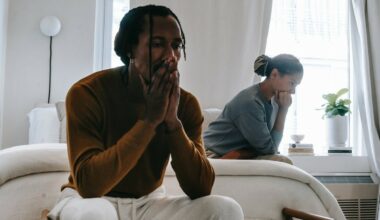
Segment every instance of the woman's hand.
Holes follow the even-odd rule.
[[[283,133],[285,122],[286,117],[288,110],[288,109],[292,102],[291,93],[286,91],[276,91],[275,98],[275,100],[279,106],[279,110],[274,124],[273,129],[281,133]]]
[[[286,91],[276,91],[275,98],[275,100],[278,104],[280,109],[288,109],[289,107],[292,103],[292,98],[290,93]]]

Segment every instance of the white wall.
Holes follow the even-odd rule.
[[[76,81],[92,72],[94,52],[94,34],[96,1],[92,0],[19,0],[11,0],[9,4],[6,60],[4,98],[3,133],[2,148],[27,143],[28,135],[28,128],[27,114],[34,106],[47,102],[48,90],[49,38],[43,35],[39,29],[39,22],[44,16],[51,15],[57,16],[61,20],[62,28],[60,33],[53,38],[52,82],[51,103],[64,99],[70,86]]]
[[[4,88],[5,68],[5,56],[6,46],[7,26],[7,18],[8,4],[8,0],[0,0],[0,144],[2,140],[3,121],[2,119],[3,113],[4,107],[3,109],[4,103]]]

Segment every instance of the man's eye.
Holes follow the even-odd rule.
[[[164,44],[161,42],[152,42],[152,47],[158,47],[156,48],[160,47],[164,47]]]
[[[183,43],[173,43],[172,47],[174,48],[172,49],[179,50],[183,49]]]

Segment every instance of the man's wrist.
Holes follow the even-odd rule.
[[[167,121],[165,122],[166,126],[166,131],[168,132],[172,132],[181,128],[182,126],[182,124],[180,120],[178,119],[177,119],[173,121]]]
[[[157,123],[157,122],[146,119],[143,119],[145,120],[141,120],[147,125],[155,128],[157,127],[159,123]]]

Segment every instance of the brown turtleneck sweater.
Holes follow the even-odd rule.
[[[162,184],[165,171],[170,156],[173,169],[183,191],[192,199],[210,194],[214,180],[214,171],[207,158],[203,146],[201,126],[203,119],[198,101],[193,95],[181,89],[181,93],[178,111],[178,115],[183,127],[175,131],[168,133],[163,126],[155,128],[141,120],[145,109],[141,87],[136,79],[131,78],[127,81],[121,67],[95,73],[75,83],[70,90],[66,98],[68,153],[71,170],[68,183],[63,186],[76,189],[80,195],[86,198],[90,197],[111,196],[115,197],[136,198],[149,194]]]

